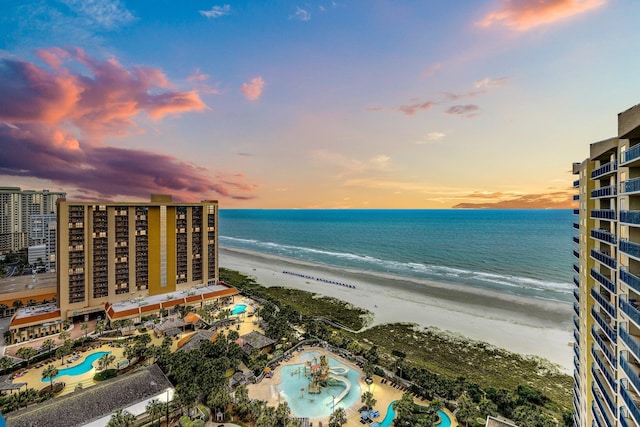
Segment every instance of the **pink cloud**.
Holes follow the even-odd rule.
[[[499,9],[493,11],[488,14],[477,24],[482,27],[489,27],[495,24],[501,24],[507,27],[520,31],[525,31],[538,26],[550,24],[578,15],[597,8],[605,4],[607,0],[503,0]]]
[[[264,85],[264,81],[262,77],[259,76],[252,79],[248,82],[243,83],[240,88],[241,93],[242,92],[246,99],[253,101],[258,99],[261,95]]]
[[[453,115],[458,115],[463,116],[468,118],[475,117],[480,109],[478,105],[469,104],[467,105],[455,105],[446,110],[446,114]]]
[[[0,59],[0,123],[6,123],[0,129],[0,175],[25,176],[50,180],[62,186],[72,187],[93,197],[133,196],[147,198],[149,193],[166,192],[174,194],[179,200],[199,200],[207,198],[207,193],[216,193],[225,197],[244,199],[255,197],[252,192],[257,186],[246,183],[241,176],[220,180],[212,179],[205,168],[165,155],[153,152],[104,146],[105,136],[126,135],[137,128],[136,117],[143,113],[157,121],[170,114],[198,111],[207,108],[194,90],[184,91],[175,89],[162,70],[144,67],[125,67],[114,59],[103,61],[92,57],[79,50],[65,51],[55,48],[37,52],[39,58],[50,66],[52,70],[46,70],[32,63],[13,59]],[[89,72],[76,72],[77,64],[83,65]],[[74,69],[62,67],[67,62],[73,62]]]
[[[401,105],[397,110],[409,116],[415,115],[417,112],[429,110],[438,103],[431,101],[425,101],[427,102]]]
[[[197,68],[194,73],[194,74],[188,77],[188,81],[195,82],[200,81],[205,81],[209,79],[210,75],[202,73],[200,69],[198,68]]]

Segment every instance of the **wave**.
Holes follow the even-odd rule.
[[[524,291],[545,292],[552,292],[556,294],[571,294],[574,285],[570,283],[555,282],[520,276],[487,272],[439,265],[432,265],[415,262],[406,262],[384,259],[368,255],[363,255],[345,252],[330,251],[306,247],[225,236],[220,236],[220,241],[235,246],[250,248],[259,251],[300,259],[332,265],[384,272],[393,273],[404,276],[459,282],[463,284]]]

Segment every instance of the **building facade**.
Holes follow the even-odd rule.
[[[573,223],[574,233],[574,323],[574,423],[579,427],[595,426],[604,427],[640,425],[640,277],[640,104],[618,115],[618,136],[591,144],[589,157],[582,162],[573,164],[573,173],[578,176],[572,185],[579,191],[574,197],[579,207],[573,210],[577,221]]]
[[[39,215],[48,215],[55,214],[57,199],[66,197],[66,193],[58,192],[26,190],[22,190],[18,187],[0,187],[0,253],[6,253],[10,251],[18,251],[32,245],[45,243],[40,239],[32,239],[32,216]]]
[[[58,302],[64,317],[68,318],[105,311],[105,304],[185,290],[197,286],[215,285],[218,280],[218,252],[217,241],[218,207],[217,201],[204,201],[200,203],[174,203],[169,195],[152,195],[150,203],[75,202],[60,200],[58,204],[57,219],[58,228],[57,251]]]

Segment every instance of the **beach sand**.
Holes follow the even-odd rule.
[[[255,252],[226,247],[219,250],[220,267],[238,271],[254,278],[260,285],[290,287],[334,297],[371,311],[374,315],[372,325],[397,322],[412,322],[424,327],[433,327],[463,335],[471,339],[483,341],[516,353],[543,357],[556,364],[566,373],[572,372],[572,312],[570,303],[521,297],[509,294],[477,289],[460,285],[410,279],[339,268],[293,260]],[[356,289],[284,273],[283,271],[297,272],[313,277],[353,285]]]

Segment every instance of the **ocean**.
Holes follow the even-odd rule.
[[[570,210],[304,210],[221,209],[219,217],[219,239],[221,247],[238,248],[337,267],[403,277],[456,284],[524,296],[568,302],[572,300],[572,241],[574,216]]]

